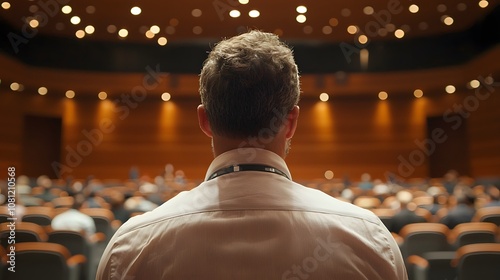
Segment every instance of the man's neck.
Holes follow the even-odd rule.
[[[270,142],[267,138],[264,144],[264,140],[259,141],[258,137],[245,139],[234,139],[223,137],[216,136],[212,138],[212,145],[214,156],[214,158],[225,152],[232,150],[244,148],[258,148],[268,150],[278,155],[284,159],[287,153],[287,142],[283,140],[284,141],[279,141],[280,137],[275,137]]]

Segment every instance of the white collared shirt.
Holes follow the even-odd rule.
[[[101,259],[96,279],[239,279],[287,279],[291,280],[308,279],[373,279],[394,280],[407,279],[406,271],[398,246],[389,232],[376,216],[371,212],[333,198],[319,191],[297,184],[278,174],[259,171],[241,171],[227,174],[204,182],[192,190],[183,192],[152,211],[133,218],[120,227],[109,243]],[[253,148],[243,148],[224,153],[216,158],[209,167],[206,178],[221,168],[237,164],[264,164],[281,170],[291,179],[290,173],[283,159],[270,151]]]

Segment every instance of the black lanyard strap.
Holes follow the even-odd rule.
[[[222,168],[216,171],[212,174],[209,176],[207,180],[210,180],[218,177],[224,175],[236,172],[247,171],[256,171],[272,173],[280,175],[290,180],[290,179],[287,174],[280,170],[276,168],[267,165],[257,164],[240,164],[238,165],[234,165],[227,167]]]

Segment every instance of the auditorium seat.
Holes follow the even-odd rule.
[[[51,201],[55,209],[56,208],[71,208],[73,205],[74,201],[74,197],[70,196],[66,196],[64,197],[59,197],[55,198]]]
[[[496,243],[496,238],[497,226],[491,223],[483,222],[473,222],[469,223],[464,223],[457,225],[454,229],[450,231],[448,238],[449,242],[455,250],[465,245],[480,243]]]
[[[483,243],[479,244],[472,244],[463,246],[457,250],[455,259],[452,261],[452,265],[456,267],[457,269],[458,280],[496,280],[500,279],[500,244],[496,243]]]
[[[412,255],[423,256],[421,255],[427,252],[444,251],[449,251],[450,247],[447,240],[447,237],[449,230],[445,225],[437,223],[415,223],[404,226],[400,231],[400,235],[403,240],[401,248],[403,256],[405,259]]]
[[[455,258],[455,251],[440,251],[438,252],[431,252],[423,253],[422,256],[414,255],[409,256],[407,261],[408,263],[408,268],[409,278],[415,280],[431,280],[456,279],[456,269],[451,265],[451,261]]]
[[[26,207],[26,209],[23,218],[22,216],[22,221],[25,222],[29,222],[37,224],[43,226],[50,226],[51,224],[52,219],[54,216],[53,208],[52,207],[42,206],[33,206],[31,207]]]
[[[23,242],[42,242],[47,241],[47,235],[43,227],[39,225],[33,223],[25,222],[17,222],[15,225],[15,243],[17,244]],[[9,244],[8,242],[11,231],[9,227],[9,223],[0,224],[0,242],[3,247],[7,248]]]
[[[371,211],[378,217],[379,217],[383,224],[389,229],[391,229],[392,225],[392,219],[394,216],[396,212],[394,209],[380,208],[371,209]]]
[[[360,196],[355,199],[354,198],[353,204],[360,207],[367,209],[371,209],[376,208],[380,206],[381,202],[378,198],[370,196]]]
[[[488,222],[496,224],[498,226],[500,226],[500,206],[495,206],[497,207],[484,207],[477,210],[475,215],[472,220],[474,222]]]
[[[110,241],[108,240],[113,236],[115,230],[119,227],[120,223],[119,221],[114,219],[114,215],[112,211],[108,209],[100,208],[83,208],[79,211],[93,218],[96,226],[96,232],[103,233],[106,237],[106,241]]]
[[[6,280],[23,279],[52,280],[78,280],[79,276],[79,265],[85,261],[85,257],[81,255],[70,256],[69,252],[63,245],[45,242],[28,242],[26,243],[21,243],[16,245],[16,263],[18,266],[15,273],[7,273]]]

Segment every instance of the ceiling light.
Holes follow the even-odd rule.
[[[299,15],[297,15],[296,20],[298,23],[304,23],[307,19],[305,15],[301,14]]]
[[[403,30],[399,29],[397,29],[396,31],[395,29],[394,35],[395,33],[395,37],[399,39],[404,37],[405,33]]]
[[[154,33],[154,34],[158,34],[160,31],[160,30],[159,26],[155,25],[153,25],[152,27],[151,25],[150,31]]]
[[[332,33],[333,29],[331,26],[324,26],[322,29],[323,34],[328,35]]]
[[[443,15],[442,20],[444,24],[450,26],[448,25],[452,25],[454,21],[452,17],[448,16],[444,16]]]
[[[10,8],[11,6],[12,5],[8,2],[3,2],[1,5],[2,8],[6,10]]]
[[[73,16],[70,20],[71,23],[75,25],[79,24],[81,21],[80,17],[76,16]]]
[[[469,83],[470,87],[474,88],[478,88],[480,86],[480,82],[478,80],[474,79],[475,80],[471,80]]]
[[[135,6],[133,7],[132,7],[130,11],[132,15],[140,15],[142,11],[140,7]]]
[[[484,79],[484,83],[488,85],[492,85],[494,81],[493,77],[492,76],[488,76]]]
[[[414,96],[417,98],[421,98],[423,95],[423,91],[419,89],[416,89],[414,92]]]
[[[115,33],[117,31],[117,27],[114,25],[108,25],[107,30],[109,33]]]
[[[166,92],[165,92],[161,95],[161,99],[164,101],[168,101],[172,98],[171,97],[170,93]]]
[[[350,25],[349,27],[348,25],[347,32],[350,34],[354,34],[358,32],[358,27],[354,25]]]
[[[91,25],[89,25],[85,27],[85,32],[88,34],[93,34],[95,32],[95,28]]]
[[[260,12],[257,10],[252,10],[249,12],[249,16],[252,18],[256,18],[260,16]]]
[[[485,0],[482,0],[478,2],[479,7],[484,8],[486,8],[489,4],[489,2]]]
[[[165,46],[167,43],[167,39],[164,37],[159,37],[157,41],[160,46]]]
[[[329,100],[329,95],[326,93],[324,92],[320,94],[319,99],[323,102],[325,102]]]
[[[337,26],[339,23],[338,19],[336,18],[330,18],[329,23],[331,26]]]
[[[48,93],[48,89],[45,87],[41,87],[38,89],[38,93],[41,95],[46,95]]]
[[[409,11],[412,13],[417,13],[419,10],[419,6],[415,5],[417,4],[413,4],[409,6]]]
[[[179,24],[179,20],[175,18],[171,18],[173,19],[170,19],[169,23],[170,25],[175,27],[176,26]]]
[[[438,5],[437,8],[438,12],[445,12],[447,9],[446,5],[442,4]]]
[[[84,37],[85,36],[85,32],[82,30],[78,30],[75,32],[75,36],[80,39]]]
[[[64,14],[68,14],[72,12],[72,7],[68,5],[64,6],[61,8],[61,10]]]
[[[91,5],[86,7],[86,11],[88,14],[92,14],[95,13],[96,9],[94,6]]]
[[[387,92],[383,91],[381,91],[380,93],[379,91],[378,98],[381,100],[385,100],[389,97],[388,96]]]
[[[193,33],[197,35],[201,34],[203,31],[202,27],[198,26],[194,26],[196,27],[193,27]]]
[[[301,5],[302,6],[297,6],[296,10],[297,12],[302,14],[307,12],[307,8],[306,7]]]
[[[365,35],[361,35],[358,37],[358,41],[362,44],[366,44],[368,41],[368,37]]]
[[[35,28],[39,26],[39,21],[36,19],[31,19],[29,22],[30,27]]]
[[[193,17],[200,17],[202,15],[202,11],[199,9],[193,9],[191,13]]]
[[[229,13],[229,14],[232,18],[236,18],[240,16],[241,15],[240,11],[236,10],[231,10]]]
[[[98,98],[101,100],[105,100],[107,97],[107,93],[103,91],[102,91],[98,93]]]
[[[75,97],[75,92],[73,90],[70,90],[66,91],[65,95],[66,97],[71,99]]]
[[[121,29],[118,31],[118,35],[123,38],[127,37],[128,35],[128,30],[126,29]]]
[[[369,6],[367,6],[363,8],[363,10],[364,14],[368,15],[372,15],[374,12],[374,11],[373,7]]]
[[[145,32],[145,36],[150,39],[154,38],[155,35],[152,31],[148,30]]]
[[[239,3],[244,5],[249,3],[249,0],[239,0]]]
[[[449,94],[451,94],[455,92],[456,90],[455,86],[451,85],[447,85],[445,88],[445,91]]]
[[[16,82],[12,82],[14,83],[11,83],[10,88],[12,91],[18,91],[20,88],[20,84]]]
[[[457,10],[461,11],[465,11],[467,9],[467,5],[464,3],[461,3],[457,4]]]
[[[325,171],[324,176],[326,179],[330,180],[334,178],[334,172],[330,170],[326,170],[328,171]]]

